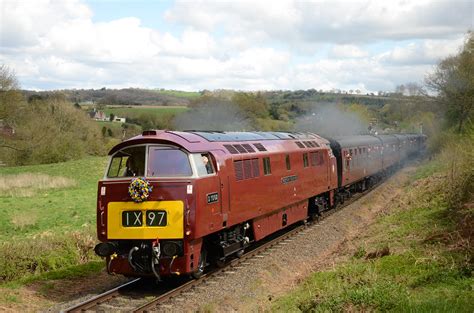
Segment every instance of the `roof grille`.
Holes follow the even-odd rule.
[[[239,152],[231,145],[224,145],[225,148],[232,154],[239,154]]]
[[[242,144],[242,145],[246,151],[250,153],[255,152],[255,150],[249,145],[251,144]]]
[[[300,148],[304,148],[304,146],[301,142],[297,141],[296,140],[296,145]]]
[[[237,144],[234,144],[233,147],[240,153],[247,153],[246,149],[241,145]]]
[[[309,146],[311,147],[315,147],[314,143],[312,141],[308,141]]]
[[[311,147],[307,141],[304,141],[303,143],[306,147],[310,148]]]
[[[254,143],[253,145],[260,151],[267,151],[267,149],[260,143]]]
[[[316,141],[312,141],[315,146],[315,147],[319,147],[319,145]]]

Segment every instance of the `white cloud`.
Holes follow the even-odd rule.
[[[473,3],[467,0],[449,1],[394,1],[390,2],[380,1],[319,1],[311,2],[295,1],[240,1],[236,2],[200,1],[179,1],[166,14],[169,21],[183,24],[207,31],[212,31],[217,28],[224,29],[234,36],[247,36],[249,45],[255,45],[254,34],[260,34],[256,37],[257,42],[263,39],[272,42],[290,43],[294,46],[305,46],[309,43],[325,42],[342,43],[358,43],[379,40],[399,40],[417,38],[446,38],[465,31],[472,26],[472,17]]]
[[[434,64],[447,56],[456,54],[463,41],[463,37],[461,36],[451,40],[427,40],[420,42],[412,42],[404,46],[397,46],[391,50],[380,55],[381,62],[397,65],[430,64]]]
[[[366,57],[370,54],[369,53],[354,45],[334,45],[329,55],[333,58],[359,58]]]
[[[142,22],[139,17],[127,16],[107,21],[94,22],[92,10],[80,0],[60,1],[47,0],[27,1],[0,0],[1,15],[0,28],[0,62],[13,67],[25,88],[46,88],[153,87],[173,88],[191,90],[229,88],[244,90],[271,89],[360,89],[364,91],[391,90],[398,84],[422,79],[425,72],[440,59],[455,52],[462,41],[462,35],[472,21],[472,4],[468,2],[426,1],[385,3],[377,1],[362,2],[328,1],[309,2],[291,1],[216,2],[212,1],[189,2],[179,1],[164,15],[169,23],[178,23],[179,32],[168,29],[154,29]],[[379,50],[370,50],[373,43],[379,43]]]

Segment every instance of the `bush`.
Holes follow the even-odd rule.
[[[474,199],[474,169],[473,165],[474,155],[474,131],[471,131],[461,136],[445,135],[450,139],[444,142],[444,148],[439,157],[441,162],[440,163],[444,165],[448,175],[445,186],[446,190],[446,199],[450,208],[454,209],[458,209],[464,204],[470,202]]]
[[[68,267],[86,263],[97,258],[94,254],[93,249],[95,242],[91,231],[74,232],[63,235],[54,235],[49,233],[45,233],[33,239],[23,239],[10,242],[5,242],[0,244],[0,282],[16,280],[27,276],[40,274],[51,271],[63,269]]]
[[[63,162],[69,160],[81,158],[87,155],[101,155],[105,154],[102,135],[99,126],[83,112],[74,108],[72,104],[58,97],[35,100],[29,103],[18,104],[17,110],[22,112],[15,117],[15,135],[8,139],[6,146],[13,147],[1,149],[0,159],[10,165],[20,165]]]

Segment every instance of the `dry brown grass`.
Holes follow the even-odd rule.
[[[28,212],[28,215],[23,212],[20,214],[16,213],[12,215],[11,220],[12,224],[21,229],[26,228],[24,227],[35,225],[38,219],[38,214],[35,212]]]
[[[23,174],[0,176],[0,196],[15,197],[31,197],[36,194],[37,191],[41,190],[66,188],[75,186],[76,184],[75,180],[69,178],[57,176],[50,176],[45,174],[35,173],[23,173]]]

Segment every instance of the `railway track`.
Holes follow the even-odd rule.
[[[271,239],[259,244],[247,252],[240,258],[233,259],[228,262],[221,268],[215,268],[210,270],[197,280],[190,279],[182,282],[175,288],[150,283],[146,284],[147,280],[140,278],[135,279],[78,304],[63,311],[64,312],[108,311],[148,312],[159,309],[160,305],[173,298],[177,298],[184,293],[198,286],[203,284],[219,275],[228,272],[232,272],[232,268],[282,243],[286,240],[305,230],[309,230],[312,226],[316,225],[318,221],[313,222],[306,222],[302,224],[294,226],[289,230],[275,237],[270,235]],[[334,209],[324,212],[321,216],[321,220],[346,207],[359,199],[379,186],[380,182],[371,188],[361,193],[356,194]],[[143,294],[144,285],[153,290],[147,294]],[[144,299],[150,296],[154,299],[149,300]],[[118,302],[112,305],[112,301]]]

